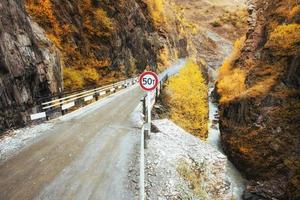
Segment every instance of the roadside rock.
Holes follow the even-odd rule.
[[[231,199],[230,185],[225,179],[227,160],[225,156],[214,149],[209,145],[203,142],[199,139],[189,134],[169,120],[164,119],[153,121],[153,125],[156,126],[159,132],[150,134],[150,140],[147,141],[148,147],[146,151],[146,190],[148,199],[154,200],[159,199],[178,199],[182,198],[205,199]]]
[[[28,122],[30,114],[37,109],[35,107],[37,98],[54,93],[58,92],[61,87],[61,71],[60,60],[58,52],[52,43],[46,39],[41,29],[35,24],[30,21],[25,13],[24,8],[23,1],[8,1],[0,0],[0,88],[0,133],[7,129],[18,126],[21,126]]]

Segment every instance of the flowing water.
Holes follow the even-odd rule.
[[[209,95],[209,130],[207,142],[212,146],[225,155],[222,149],[220,140],[219,117],[218,105],[212,101],[212,99],[211,94],[214,89],[214,86],[210,86]],[[232,191],[233,196],[237,199],[240,200],[244,190],[245,186],[245,180],[240,173],[230,161],[228,159],[227,168],[227,178],[230,183],[231,183]]]

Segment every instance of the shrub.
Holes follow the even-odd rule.
[[[233,69],[234,65],[234,62],[239,58],[245,39],[245,37],[241,38],[235,42],[234,47],[231,54],[228,58],[226,58],[222,66],[220,67],[219,72],[219,76],[217,85],[218,91],[221,96],[220,103],[224,103],[233,99],[241,94],[246,90],[245,82],[246,76],[246,72],[242,69],[238,69],[240,68]]]
[[[164,9],[164,5],[163,0],[147,0],[148,9],[151,15],[153,21],[155,25],[159,25],[163,23],[164,21],[164,17],[163,13]]]
[[[226,58],[224,62],[220,68],[219,71],[219,80],[223,78],[225,76],[230,74],[233,67],[234,63],[239,57],[241,53],[241,50],[243,46],[245,39],[245,37],[243,37],[235,41],[234,47],[231,54],[228,58]]]
[[[113,28],[113,23],[111,19],[109,18],[107,14],[103,9],[99,8],[97,8],[94,12],[95,17],[96,21],[100,22],[103,28],[111,31],[114,27]]]
[[[209,195],[207,194],[204,182],[205,170],[205,164],[203,163],[188,163],[184,160],[180,160],[176,169],[179,174],[182,178],[188,182],[189,186],[193,191],[193,196],[184,196],[179,199],[200,199],[205,200],[209,199]]]
[[[74,89],[78,89],[83,87],[84,85],[84,79],[80,71],[75,69],[68,68],[64,68],[63,73],[64,90],[65,89],[69,89],[67,90]]]
[[[210,23],[212,25],[210,26],[217,27],[221,27],[222,26],[220,22],[218,21],[214,21]]]
[[[268,48],[270,48],[276,51],[281,51],[292,50],[295,46],[297,43],[299,46],[300,42],[300,25],[298,24],[284,24],[276,27],[274,31],[272,31],[269,35],[269,39],[265,46]]]
[[[190,61],[189,61],[184,68],[180,71],[178,75],[171,78],[170,79],[167,85],[167,89],[170,93],[169,103],[171,108],[171,119],[176,123],[194,135],[203,139],[207,138],[207,125],[208,109],[207,96],[208,90],[204,79],[198,65]]]
[[[92,68],[84,68],[82,71],[82,77],[83,75],[85,82],[86,80],[86,86],[88,83],[88,85],[92,84],[96,85],[97,84],[99,79],[99,75],[96,69]]]
[[[103,49],[101,41],[109,39],[114,28],[113,21],[103,9],[98,7],[96,1],[86,0],[80,0],[76,1],[78,8],[78,13],[82,22],[80,26],[61,19],[54,14],[59,13],[54,10],[57,2],[50,0],[26,0],[26,10],[41,27],[44,28],[47,36],[62,52],[62,65],[69,67],[64,69],[64,80],[65,88],[70,89],[76,89],[88,85],[98,83],[99,75],[100,75],[95,68],[105,67],[111,64],[109,57],[103,57],[99,58],[99,52]],[[80,37],[75,39],[74,30],[79,30],[79,29],[84,31],[80,31],[80,34],[76,34],[76,37]]]
[[[218,91],[221,95],[221,97],[220,102],[223,103],[227,102],[242,94],[246,89],[245,83],[246,75],[245,71],[241,69],[235,69],[230,71],[230,74],[228,74],[224,76],[218,82],[218,86],[217,84]]]

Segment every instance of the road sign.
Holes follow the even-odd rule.
[[[158,85],[159,81],[158,75],[156,73],[148,71],[149,72],[145,72],[140,76],[139,83],[141,88],[145,91],[149,92],[155,90]]]

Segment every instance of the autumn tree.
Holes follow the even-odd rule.
[[[189,61],[185,66],[179,73],[179,74],[171,78],[167,84],[167,90],[170,94],[169,102],[171,109],[171,119],[176,123],[191,133],[200,138],[205,139],[207,136],[207,132],[208,104],[207,100],[208,98],[207,91],[207,87],[199,66],[195,62]]]

